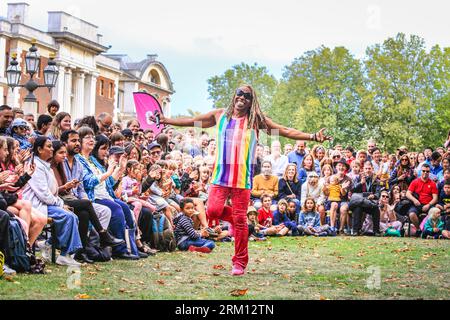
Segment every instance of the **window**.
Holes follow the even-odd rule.
[[[155,84],[160,85],[161,83],[160,77],[158,72],[155,70],[151,70],[150,73],[150,82]]]
[[[109,99],[113,99],[114,93],[114,84],[110,82],[109,85],[108,97]]]
[[[100,80],[99,88],[99,92],[100,96],[104,96],[104,80]]]

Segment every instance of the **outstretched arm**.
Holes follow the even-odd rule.
[[[200,124],[202,128],[208,128],[212,127],[216,125],[216,116],[220,115],[220,113],[224,110],[220,109],[216,109],[208,113],[200,115],[195,117],[187,118],[181,118],[173,119],[164,117],[164,115],[160,114],[160,123],[170,125],[184,127],[192,127],[198,123]],[[150,116],[149,118],[152,122],[156,122],[155,116]]]
[[[312,134],[304,133],[298,130],[281,125],[276,123],[272,120],[266,116],[266,123],[270,134],[270,130],[278,130],[280,135],[287,138],[295,140],[305,140],[321,142],[328,140],[332,140],[332,137],[326,136],[324,134],[325,129],[321,129],[318,133]]]

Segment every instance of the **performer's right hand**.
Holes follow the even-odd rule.
[[[165,124],[166,119],[162,113],[159,113],[159,118],[160,124]],[[156,116],[154,115],[150,115],[148,119],[154,123],[156,123]]]

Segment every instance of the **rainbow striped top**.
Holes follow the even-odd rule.
[[[255,162],[255,155],[257,140],[257,134],[256,130],[251,130],[247,128],[248,124],[248,117],[238,118],[232,118],[229,122],[224,111],[217,126],[216,153],[216,157],[212,177],[212,184],[227,187],[243,189],[251,189]]]

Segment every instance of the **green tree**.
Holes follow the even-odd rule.
[[[255,89],[262,109],[265,110],[269,109],[272,105],[272,101],[278,85],[276,78],[272,75],[270,75],[266,67],[260,66],[256,63],[252,65],[242,63],[232,67],[219,76],[214,76],[208,79],[208,85],[209,99],[212,99],[215,108],[227,108],[229,105],[236,89],[243,84],[249,84]]]
[[[379,143],[390,151],[403,144],[413,149],[419,149],[426,145],[436,146],[441,144],[445,133],[445,123],[448,119],[449,67],[449,49],[442,51],[437,45],[427,54],[424,40],[417,36],[413,35],[408,38],[400,32],[395,38],[389,38],[380,44],[369,47],[366,52],[365,67],[367,94],[364,98],[361,107],[368,133],[374,137]]]
[[[307,52],[295,60],[291,65],[287,66],[274,101],[274,105],[269,111],[269,115],[276,121],[306,132],[314,132],[323,127],[328,128],[328,133],[334,137],[334,144],[359,144],[364,128],[362,121],[362,115],[359,108],[364,90],[364,81],[360,61],[352,56],[350,52],[344,47],[337,47],[332,49],[323,46],[315,50]]]

